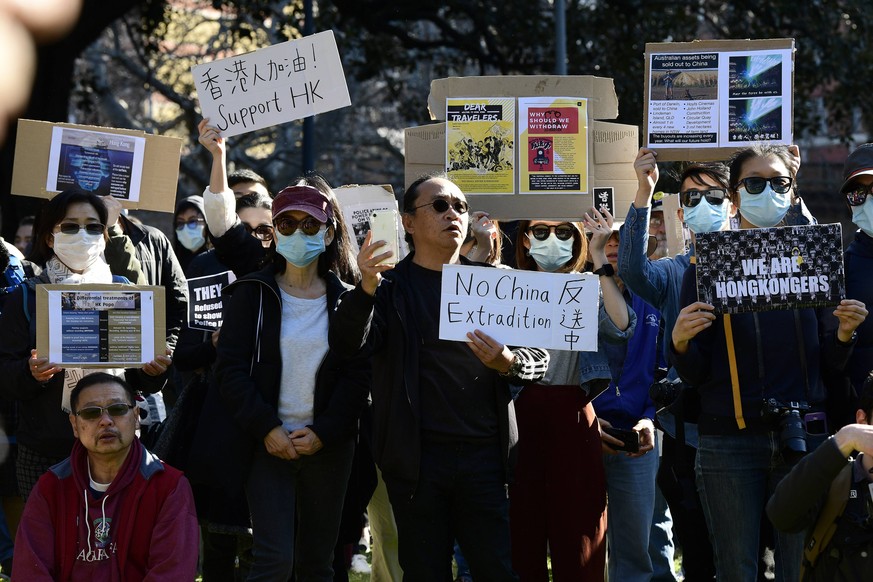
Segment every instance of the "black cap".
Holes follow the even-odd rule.
[[[841,188],[841,193],[845,191],[850,181],[855,177],[861,175],[873,175],[873,143],[867,143],[861,145],[852,152],[848,157],[845,163],[844,170],[844,182]]]

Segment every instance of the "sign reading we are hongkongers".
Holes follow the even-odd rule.
[[[314,35],[260,49],[249,53],[197,65],[191,69],[203,114],[226,137],[237,135],[344,107],[351,104],[347,86],[333,31],[326,31]]]
[[[442,272],[440,324],[439,339],[468,342],[467,333],[478,329],[505,345],[577,351],[597,351],[598,332],[599,279],[591,274],[547,273],[458,265],[445,265]]]
[[[697,234],[695,240],[697,287],[699,300],[713,305],[718,312],[731,313],[829,306],[838,304],[845,295],[841,224],[830,224],[712,232]]]

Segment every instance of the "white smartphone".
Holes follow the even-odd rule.
[[[388,244],[379,248],[375,254],[381,254],[390,250],[393,253],[391,257],[385,259],[379,264],[386,265],[392,265],[398,263],[399,251],[397,223],[398,212],[395,210],[375,210],[371,215],[369,220],[371,236],[371,242],[384,241]]]

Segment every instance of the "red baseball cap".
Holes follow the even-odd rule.
[[[303,186],[290,186],[280,191],[274,199],[272,205],[272,216],[274,220],[282,213],[292,210],[299,210],[307,213],[323,223],[327,223],[333,219],[333,211],[329,200],[323,192],[311,186],[301,185]]]

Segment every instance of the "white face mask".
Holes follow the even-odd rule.
[[[73,271],[80,272],[87,270],[91,265],[101,257],[105,248],[105,241],[103,235],[89,235],[83,228],[77,234],[65,234],[60,232],[52,234],[54,238],[53,249],[54,253],[61,262]]]
[[[873,237],[873,196],[869,195],[862,205],[853,207],[851,209],[853,217],[853,222],[865,233],[869,236]]]

